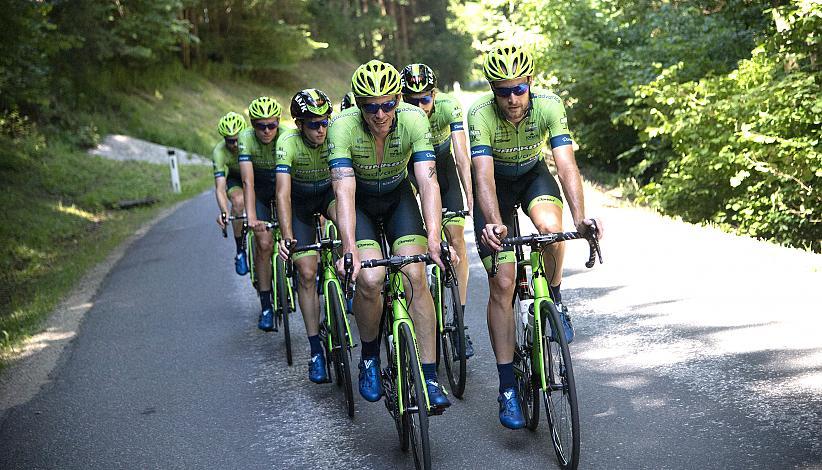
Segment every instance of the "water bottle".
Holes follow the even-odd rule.
[[[435,264],[428,264],[430,265],[426,265],[426,276],[428,283],[429,287],[434,285],[434,276],[433,272]]]
[[[534,313],[533,309],[534,299],[520,299],[519,302],[520,312],[522,317],[521,320],[523,324],[529,332],[533,332],[534,318]]]

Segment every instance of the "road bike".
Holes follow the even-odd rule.
[[[466,340],[465,335],[464,314],[459,293],[458,281],[454,270],[444,272],[439,266],[434,263],[429,266],[430,271],[428,281],[435,307],[436,313],[438,333],[437,338],[437,364],[444,363],[446,373],[452,393],[459,398],[463,396],[466,382],[467,362],[465,351]],[[443,208],[441,237],[450,244],[447,231],[445,227],[447,222],[455,218],[468,216],[469,211],[464,211],[449,212]],[[468,262],[467,258],[459,262]]]
[[[580,445],[580,431],[577,395],[570,351],[564,332],[560,316],[550,292],[550,280],[544,269],[543,257],[547,246],[564,241],[583,238],[588,241],[590,250],[586,267],[592,268],[597,258],[602,263],[601,253],[596,236],[596,224],[586,236],[576,232],[565,232],[520,236],[516,206],[514,210],[513,224],[514,236],[502,240],[502,245],[514,247],[516,259],[516,281],[513,299],[516,343],[513,362],[520,402],[528,429],[535,431],[539,422],[540,394],[544,403],[552,444],[562,469],[576,469],[579,463]],[[491,275],[496,275],[498,261],[496,252],[493,257]],[[530,246],[529,261],[525,260],[523,246]]]
[[[433,261],[428,254],[406,256],[396,255],[381,259],[366,260],[361,262],[362,269],[381,267],[387,267],[383,290],[383,312],[380,325],[380,335],[384,341],[388,362],[381,372],[386,407],[394,419],[402,451],[412,450],[416,468],[431,469],[430,441],[428,430],[428,416],[443,414],[444,409],[431,406],[424,381],[414,325],[407,309],[413,298],[413,291],[407,292],[402,278],[408,278],[401,268],[413,263],[428,263]],[[442,262],[451,270],[450,252],[446,241],[441,243]],[[346,254],[343,262],[348,274],[351,269],[351,254]],[[380,238],[384,253],[388,253],[385,237],[381,232]],[[350,275],[346,274],[346,291],[350,297]]]
[[[321,310],[320,337],[326,353],[328,378],[333,370],[336,384],[343,389],[348,416],[354,417],[354,401],[350,365],[352,361],[351,349],[355,347],[348,319],[344,291],[336,272],[335,263],[337,259],[337,251],[342,243],[333,237],[336,231],[330,228],[334,225],[325,225],[324,231],[320,214],[315,214],[316,233],[318,242],[313,244],[297,246],[291,252],[292,256],[297,253],[311,251],[319,251],[317,278]]]

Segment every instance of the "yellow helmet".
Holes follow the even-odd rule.
[[[375,59],[363,64],[356,69],[352,77],[352,91],[356,97],[377,97],[398,94],[401,92],[401,78],[399,72],[390,64]]]
[[[218,132],[224,137],[235,135],[247,127],[245,119],[239,114],[235,112],[229,112],[221,118],[218,124]]]
[[[281,116],[282,109],[279,103],[274,99],[265,96],[261,96],[250,103],[248,109],[249,115],[252,120],[272,118]]]
[[[520,46],[512,45],[498,45],[486,54],[483,68],[487,81],[510,80],[533,75],[534,67],[533,60],[531,54]]]

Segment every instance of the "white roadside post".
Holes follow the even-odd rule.
[[[169,158],[169,163],[171,175],[171,179],[172,189],[174,193],[180,193],[181,190],[178,165],[178,161],[175,150],[169,148],[167,151]]]

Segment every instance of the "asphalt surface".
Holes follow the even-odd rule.
[[[393,423],[382,403],[368,403],[357,396],[355,419],[345,416],[341,394],[333,385],[313,385],[307,379],[308,346],[300,317],[292,317],[296,365],[286,366],[282,333],[262,333],[255,328],[259,303],[246,278],[233,274],[231,241],[223,240],[214,224],[213,195],[195,197],[136,241],[106,277],[74,340],[64,351],[49,381],[32,400],[6,411],[0,418],[0,469],[79,468],[413,468],[412,456],[400,452]],[[590,271],[582,267],[588,251],[584,243],[569,244],[563,290],[578,332],[572,347],[582,422],[582,469],[822,468],[822,326],[819,317],[822,300],[822,257],[671,221],[642,210],[611,207],[608,199],[593,193],[588,211],[606,219],[605,263]],[[430,419],[434,465],[438,468],[557,468],[545,425],[536,432],[505,430],[498,422],[496,401],[498,381],[485,325],[486,280],[472,247],[467,322],[478,353],[470,362],[467,395],[442,416]]]

